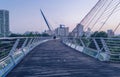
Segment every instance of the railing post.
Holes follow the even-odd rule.
[[[37,38],[33,38],[32,42],[30,43],[33,44],[34,44],[36,39]]]
[[[70,46],[72,46],[72,41],[73,41],[73,38],[70,37],[70,42],[71,43]],[[72,40],[71,39],[72,39]]]
[[[67,43],[69,41],[68,38],[69,37],[64,37],[63,40],[64,43]]]
[[[26,38],[23,44],[21,49],[22,49],[23,54],[25,55],[25,51],[24,53],[23,49],[26,45],[28,40],[28,38]]]
[[[92,38],[93,41],[96,47],[98,52],[97,53],[96,58],[98,58],[99,54],[100,54],[101,50],[96,40],[94,39],[96,38]]]
[[[36,41],[37,42],[39,42],[39,38],[40,40],[39,36]]]
[[[68,38],[70,37],[66,37],[65,40],[67,42],[69,42]]]
[[[107,54],[107,60],[111,59],[110,58],[110,51],[104,39],[102,38],[100,38],[102,43],[103,47],[105,50]]]
[[[34,41],[34,43],[37,43],[38,37],[36,37]]]
[[[27,43],[28,39],[29,38],[26,38],[22,46],[23,49]]]
[[[77,46],[76,38],[73,39],[73,40],[75,44],[75,50]]]
[[[38,37],[36,37],[34,42],[36,43],[38,39]]]
[[[33,38],[32,42],[30,43],[33,44],[34,44],[34,42],[36,38]]]
[[[13,56],[14,52],[17,47],[17,46],[19,43],[20,39],[17,39],[15,43],[10,51],[9,55],[11,58],[14,64],[16,64]]]
[[[29,47],[31,43],[32,43],[33,39],[34,38],[31,38],[28,44]]]
[[[62,40],[63,43],[67,44],[68,42],[68,37],[63,37]]]
[[[81,38],[80,37],[80,41],[83,47],[85,47],[85,45]]]
[[[63,43],[66,43],[66,38],[68,37],[64,37],[61,39]]]

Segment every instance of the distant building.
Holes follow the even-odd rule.
[[[36,32],[32,31],[27,31],[23,34],[25,35],[34,34],[41,34],[39,32],[35,31]]]
[[[51,36],[52,34],[53,36],[54,31],[48,30],[46,30],[43,32]]]
[[[85,33],[85,36],[88,37],[90,37],[92,33],[91,34],[91,29],[89,27]]]
[[[9,11],[5,10],[0,10],[0,37],[5,37],[9,36],[10,32],[9,29]]]
[[[56,35],[61,37],[65,37],[69,35],[69,28],[67,27],[64,26],[66,25],[59,25],[61,26],[55,29],[55,33]]]
[[[108,37],[113,37],[114,35],[114,33],[112,29],[108,30],[107,31]]]
[[[27,35],[31,33],[30,31],[27,31],[23,34],[26,35]]]
[[[72,32],[71,35],[75,37],[79,37],[83,36],[84,32],[83,29],[83,25],[79,24],[77,24],[77,25]]]

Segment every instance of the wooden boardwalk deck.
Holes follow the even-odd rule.
[[[63,44],[58,40],[57,41],[53,40],[42,44],[38,46],[34,49],[18,64],[7,76],[8,77],[120,77],[120,64],[116,64],[101,62],[95,59],[81,53],[75,50],[68,47]]]

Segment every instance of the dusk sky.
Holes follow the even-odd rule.
[[[50,25],[54,28],[58,27],[60,25],[58,24],[63,24],[67,26],[68,27],[70,27],[70,32],[76,25],[76,24],[80,22],[83,18],[91,9],[96,3],[99,0],[0,0],[0,9],[4,9],[9,10],[10,14],[10,29],[12,32],[19,33],[23,33],[27,31],[37,31],[41,32],[48,29],[47,28],[46,25],[41,15],[40,10],[41,9],[42,9]]]

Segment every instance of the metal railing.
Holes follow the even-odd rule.
[[[41,43],[42,43],[47,41],[52,38],[48,37],[13,37],[11,38],[0,38],[0,77],[5,77],[8,73],[9,72],[25,57],[32,49]]]
[[[97,58],[102,61],[120,61],[120,38],[104,38],[100,37],[102,38],[97,37],[93,38],[83,38],[85,37],[80,38],[66,37],[65,37],[62,39],[65,44],[73,48],[74,48],[79,51],[89,55],[93,57]]]

